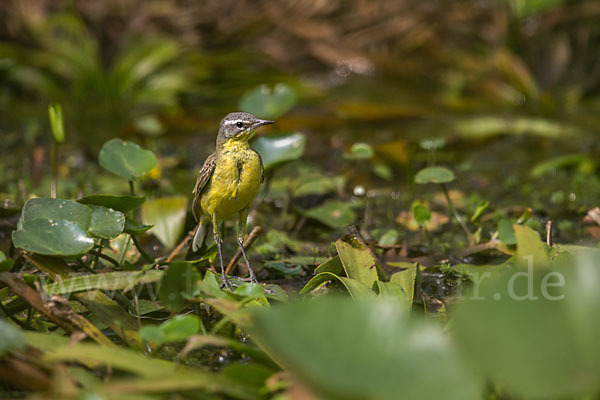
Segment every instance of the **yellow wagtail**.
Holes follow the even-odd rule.
[[[250,148],[248,143],[257,128],[275,122],[261,119],[247,113],[237,112],[228,114],[221,122],[216,142],[216,151],[206,159],[200,171],[193,191],[194,197],[192,209],[195,217],[198,222],[198,227],[192,243],[192,250],[197,251],[203,244],[208,224],[212,223],[214,239],[217,245],[222,277],[222,287],[232,290],[233,286],[227,277],[225,272],[222,253],[222,242],[220,226],[223,221],[238,214],[238,222],[237,241],[247,265],[251,282],[257,283],[256,277],[251,267],[243,245],[248,213],[252,203],[264,178],[264,170],[261,157],[257,152]]]

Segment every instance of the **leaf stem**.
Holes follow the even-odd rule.
[[[440,183],[450,210],[461,226],[463,230],[466,234],[470,242],[472,238],[472,234],[463,219],[457,211],[454,206],[450,197],[447,189],[445,185],[446,184]]]
[[[130,235],[131,238],[135,246],[146,261],[147,261],[153,264],[154,260],[150,255],[148,255],[139,243],[136,236],[132,235]]]
[[[51,150],[50,160],[51,166],[51,182],[50,195],[53,199],[57,197],[57,182],[58,168],[57,164],[58,152],[58,143],[53,139]]]
[[[118,267],[120,266],[119,262],[111,257],[101,252],[101,250],[91,250],[88,252],[96,257],[101,258],[109,262],[115,266]]]

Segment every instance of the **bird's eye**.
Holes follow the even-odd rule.
[[[243,122],[237,122],[236,125],[238,128],[243,128],[244,125]]]

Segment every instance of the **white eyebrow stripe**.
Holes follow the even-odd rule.
[[[249,121],[238,119],[236,120],[227,121],[223,124],[226,125],[228,125],[237,124],[238,122],[249,123]]]

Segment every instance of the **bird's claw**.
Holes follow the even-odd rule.
[[[222,275],[222,281],[220,285],[220,289],[226,288],[228,291],[233,292],[239,285],[233,283],[224,275]]]

